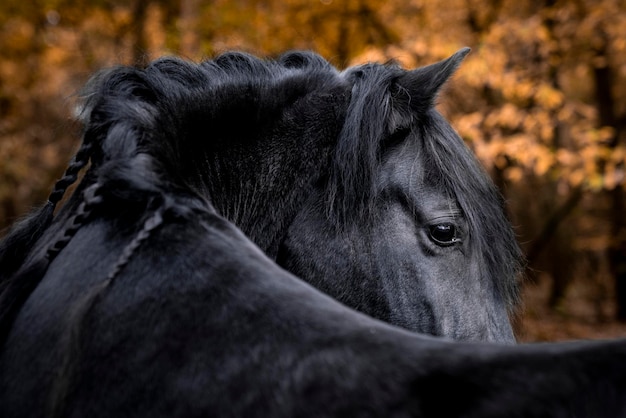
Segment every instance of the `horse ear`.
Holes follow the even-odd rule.
[[[397,88],[393,99],[408,102],[413,111],[424,112],[433,106],[438,93],[441,88],[457,69],[465,57],[469,53],[470,48],[465,47],[443,61],[407,72],[398,78],[396,84]]]

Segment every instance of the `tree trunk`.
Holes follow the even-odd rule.
[[[610,268],[615,281],[616,300],[617,308],[617,319],[621,321],[626,321],[626,223],[625,219],[626,215],[625,195],[623,186],[618,186],[611,192],[612,202],[612,227],[613,234],[609,251],[609,258]]]
[[[615,281],[616,302],[617,308],[616,317],[622,321],[626,321],[626,209],[624,189],[622,185],[618,185],[612,190],[608,192],[612,207],[610,215],[611,227],[610,245],[608,251],[610,270]],[[608,62],[608,37],[605,33],[601,32],[605,41],[596,51],[596,55],[602,64],[593,68],[600,127],[611,127],[613,131],[613,136],[608,143],[609,148],[615,149],[620,143],[620,126],[617,121],[615,102],[612,93],[613,74]]]

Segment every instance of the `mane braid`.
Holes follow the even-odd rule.
[[[45,205],[14,227],[0,243],[0,286],[4,286],[9,277],[20,267],[35,244],[51,224],[56,206],[63,197],[68,187],[76,181],[80,170],[88,164],[93,148],[89,135],[85,135],[83,143],[72,160],[61,179],[57,181]]]
[[[62,345],[66,348],[62,350],[63,356],[58,374],[54,380],[48,403],[48,414],[52,417],[60,417],[65,416],[65,401],[71,386],[75,368],[78,363],[81,350],[80,346],[82,333],[86,321],[91,311],[108,289],[112,286],[122,270],[128,263],[131,257],[143,242],[150,237],[151,233],[163,223],[163,216],[164,208],[160,207],[149,217],[145,220],[143,227],[126,247],[105,280],[98,283],[89,289],[72,308],[68,317],[68,331],[63,334]]]
[[[46,255],[50,262],[55,258],[62,249],[66,247],[76,233],[86,221],[95,207],[101,203],[102,203],[103,199],[99,194],[100,184],[94,183],[85,189],[83,193],[83,200],[77,209],[77,213],[73,217],[70,226],[63,232],[63,237],[55,242],[48,250]]]
[[[56,182],[54,188],[49,197],[48,201],[55,205],[62,199],[68,187],[72,185],[77,180],[79,171],[86,166],[90,158],[93,147],[91,141],[85,141],[82,145],[68,166],[63,177]]]
[[[132,241],[128,244],[107,278],[107,282],[112,282],[119,274],[124,267],[130,260],[131,257],[144,240],[145,240],[150,236],[151,232],[163,223],[163,219],[162,208],[153,213],[144,223],[143,227]]]
[[[78,230],[87,220],[95,206],[101,203],[102,199],[98,194],[99,185],[97,183],[88,187],[83,194],[84,198],[79,207],[76,215],[72,218],[71,225],[66,229],[62,238],[54,243],[47,251],[46,256],[17,271],[12,277],[5,279],[2,283],[3,288],[0,294],[0,346],[4,343],[18,312],[44,276],[50,263],[56,256],[69,242]]]

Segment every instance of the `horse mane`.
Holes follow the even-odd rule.
[[[104,70],[93,76],[81,93],[82,103],[79,118],[84,126],[81,145],[62,178],[55,184],[46,204],[15,225],[0,242],[0,344],[4,341],[19,310],[45,274],[49,265],[68,243],[81,226],[89,222],[99,207],[111,201],[129,202],[152,210],[138,220],[136,238],[123,253],[114,270],[113,279],[139,244],[158,226],[151,219],[163,222],[164,212],[189,213],[190,209],[212,211],[210,201],[177,172],[188,153],[184,153],[189,126],[202,117],[218,118],[224,107],[241,105],[233,102],[250,100],[249,106],[263,106],[263,101],[274,107],[290,102],[322,85],[338,83],[337,70],[315,52],[286,52],[276,60],[264,60],[241,52],[230,52],[198,64],[175,58],[164,58],[154,61],[145,68],[121,67]],[[34,250],[53,222],[55,209],[69,187],[76,182],[79,172],[89,164],[89,169],[74,195],[56,217],[65,225],[55,229],[50,245],[43,252]],[[251,100],[245,93],[256,93]],[[183,114],[186,120],[177,120]]]

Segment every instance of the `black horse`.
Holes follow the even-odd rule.
[[[126,167],[122,170],[146,171],[155,177],[150,183],[172,187],[210,200],[218,212],[234,223],[277,263],[345,304],[374,317],[414,331],[462,339],[514,341],[507,313],[515,304],[519,250],[495,189],[463,142],[432,107],[437,93],[468,51],[464,49],[446,61],[410,72],[388,65],[365,65],[340,73],[318,56],[307,53],[288,53],[277,61],[265,61],[235,52],[198,65],[171,59],[157,61],[144,70],[119,68],[97,78],[87,92],[84,143],[71,169],[84,165],[90,156],[94,172],[105,172],[100,167],[149,157],[152,167]],[[56,189],[53,202],[73,177],[74,171]]]
[[[409,73],[392,66],[367,65],[339,73],[314,54],[292,53],[267,63],[242,54],[228,54],[200,65],[162,59],[145,69],[118,68],[96,78],[88,89],[83,145],[43,208],[12,230],[0,246],[0,340],[0,409],[4,416],[388,416],[577,416],[626,414],[626,348],[624,343],[518,346],[457,342],[411,333],[354,311],[281,269],[273,259],[355,308],[408,328],[456,337],[510,340],[505,306],[514,299],[514,276],[518,252],[494,190],[457,136],[432,107],[435,95],[462,58],[465,50],[447,60]],[[53,220],[53,208],[87,162],[92,163],[72,197]],[[441,396],[454,397],[454,402],[440,402]]]

